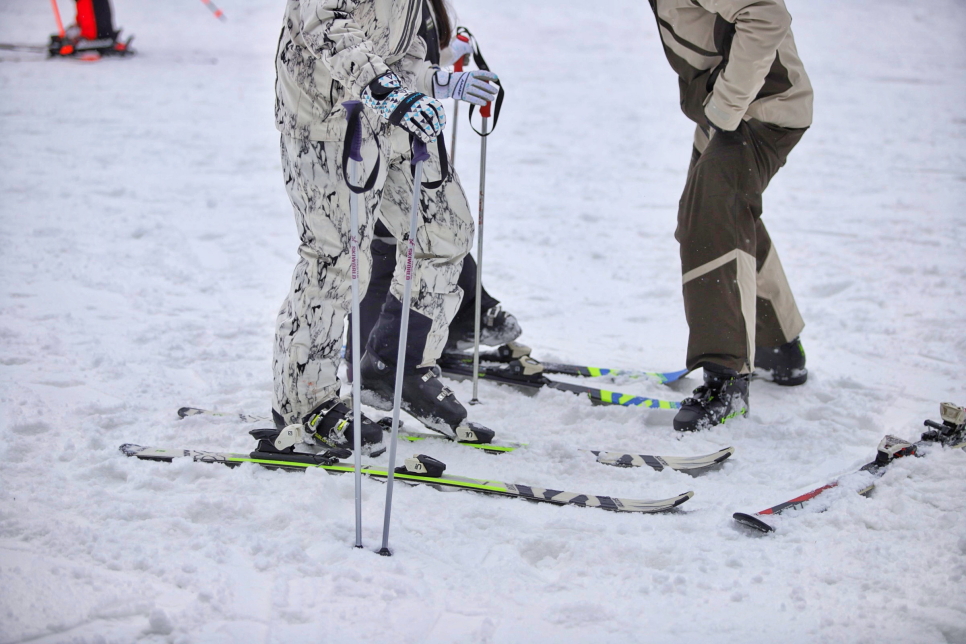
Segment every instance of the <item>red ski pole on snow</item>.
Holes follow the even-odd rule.
[[[57,4],[57,0],[51,0],[51,2],[59,34],[62,40],[65,38],[65,33],[60,15],[59,8]]]

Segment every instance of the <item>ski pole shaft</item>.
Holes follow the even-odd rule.
[[[215,17],[222,21],[228,20],[227,18],[221,9],[216,6],[211,0],[200,0],[212,13]]]
[[[360,356],[360,324],[359,249],[358,194],[353,190],[349,190],[350,217],[351,307],[351,330],[352,368],[353,379],[352,384],[353,440],[355,489],[355,547],[362,549],[361,465],[361,438],[362,434],[361,411]],[[345,103],[348,121],[354,121],[353,135],[350,141],[346,142],[350,147],[349,157],[349,176],[352,186],[356,185],[358,174],[358,167],[361,162],[362,133],[360,123],[362,105],[357,101]]]
[[[470,404],[479,404],[478,391],[480,353],[482,278],[483,252],[485,179],[487,135],[487,130],[490,113],[490,103],[486,103],[480,111],[482,117],[481,134],[481,150],[480,183],[477,234],[477,256],[475,300],[474,341],[473,376],[473,391]]]
[[[57,0],[51,0],[51,2],[59,34],[62,39],[65,37],[65,31],[63,27],[62,21],[57,2]]]
[[[450,165],[455,165],[455,155],[457,140],[457,132],[459,108],[460,100],[454,99],[453,122],[453,130],[451,139],[450,160]],[[463,71],[464,59],[468,57],[460,56],[454,64],[454,73],[458,73]],[[469,38],[462,34],[457,36],[457,39],[465,42],[469,42]]]
[[[389,454],[389,466],[387,472],[387,485],[382,544],[378,554],[390,557],[392,553],[388,545],[394,475],[402,389],[408,334],[411,300],[414,254],[418,222],[423,162],[430,157],[424,143],[417,138],[413,140],[412,163],[414,164],[413,191],[409,234],[407,242],[405,273],[400,328],[393,401],[393,410]]]

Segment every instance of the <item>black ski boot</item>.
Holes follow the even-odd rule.
[[[461,442],[488,443],[492,441],[495,432],[477,424],[465,422],[467,414],[465,409],[452,392],[440,382],[434,369],[430,368],[416,369],[404,371],[401,408],[428,427]],[[395,366],[384,362],[367,350],[360,361],[361,391],[363,403],[384,411],[392,410],[395,379]]]
[[[515,316],[502,310],[501,304],[496,304],[481,312],[480,345],[493,346],[503,345],[517,339],[522,333],[522,329]],[[475,332],[474,309],[470,309],[469,315],[459,315],[453,319],[449,329],[449,336],[445,351],[455,351],[473,348]]]
[[[808,372],[805,366],[806,362],[805,352],[798,337],[791,341],[778,347],[756,347],[755,358],[755,376],[782,386],[794,386],[803,384],[807,381]]]
[[[697,431],[706,429],[741,415],[747,415],[749,404],[749,374],[741,375],[735,371],[706,362],[704,366],[704,384],[695,389],[692,397],[685,399],[673,422],[674,429],[678,431]]]
[[[304,416],[301,423],[301,434],[294,429],[291,441],[300,442],[307,436],[329,447],[352,449],[354,445],[354,438],[352,418],[352,410],[344,401],[334,397],[320,404],[313,410]],[[361,419],[362,429],[361,441],[364,453],[375,456],[385,451],[382,446],[383,432],[382,427],[363,414]],[[284,431],[288,428],[280,414],[273,409],[273,419],[277,429]]]

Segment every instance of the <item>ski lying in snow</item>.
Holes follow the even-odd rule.
[[[441,474],[426,468],[426,455],[416,455],[394,471],[394,478],[416,485],[425,485],[444,490],[466,490],[491,495],[517,497],[533,501],[561,505],[572,505],[597,508],[618,512],[653,513],[669,511],[689,500],[694,494],[690,491],[667,499],[657,500],[636,500],[567,492],[546,488]],[[220,463],[231,467],[251,462],[269,468],[303,471],[309,468],[319,468],[331,473],[354,473],[354,467],[324,454],[305,454],[256,451],[247,454],[147,447],[127,443],[118,448],[126,455],[144,460],[167,461],[183,457],[204,463]],[[388,478],[388,469],[372,466],[362,467],[361,473],[376,480]],[[434,464],[439,462],[429,458]]]
[[[584,385],[552,380],[544,375],[544,365],[530,358],[525,356],[519,359],[499,365],[480,365],[479,377],[484,380],[510,385],[535,392],[544,387],[588,396],[594,404],[630,406],[658,409],[678,409],[681,403],[647,397],[616,392]],[[444,354],[437,362],[443,374],[461,379],[472,378],[473,374],[472,357],[467,361],[465,354],[455,358],[452,354]]]
[[[473,443],[456,441],[448,435],[432,431],[424,432],[411,429],[401,423],[398,429],[398,438],[410,442],[416,442],[428,439],[440,439],[493,454],[507,453],[526,446],[526,443],[507,441],[502,441],[487,443]],[[241,413],[228,413],[193,407],[182,407],[177,412],[180,418],[198,415],[221,417],[233,417],[245,422],[274,422],[270,416],[264,416]],[[390,427],[386,418],[377,422],[388,431]]]
[[[532,348],[515,342],[510,342],[490,351],[480,351],[480,362],[503,363],[511,363],[527,357],[541,365],[544,373],[568,375],[592,378],[603,377],[612,377],[645,378],[661,384],[667,384],[678,380],[690,372],[686,369],[670,372],[654,372],[639,370],[611,369],[552,362],[535,361],[530,355]],[[472,365],[474,355],[461,352],[444,352],[443,356],[449,362],[457,362]]]
[[[933,444],[937,444],[954,449],[966,449],[966,410],[950,403],[942,403],[940,408],[943,424],[928,419],[923,423],[931,430],[922,434],[921,440],[914,444],[894,436],[888,435],[880,442],[875,460],[863,466],[858,470],[795,498],[753,514],[735,513],[732,518],[740,524],[764,533],[773,532],[777,529],[762,518],[780,515],[787,510],[798,510],[817,497],[834,488],[854,489],[857,493],[865,496],[871,493],[875,486],[874,480],[884,474],[886,467],[898,458],[909,456],[922,457],[925,453],[921,448]]]
[[[721,464],[734,453],[735,448],[729,447],[707,455],[691,457],[679,457],[604,451],[586,450],[597,457],[597,462],[606,465],[620,467],[638,467],[647,466],[659,471],[670,469],[693,475],[698,475]],[[272,422],[271,417],[240,413],[228,413],[193,407],[183,407],[177,411],[181,418],[199,415],[222,417],[233,417],[245,422]],[[527,443],[491,444],[457,443],[489,453],[506,453],[527,446]],[[398,437],[412,443],[427,439],[448,439],[445,435],[428,432],[414,432],[407,429],[404,425],[400,425]],[[378,424],[384,424],[381,419]]]
[[[620,467],[639,467],[648,466],[659,472],[666,468],[693,475],[699,474],[718,466],[733,455],[735,448],[729,447],[707,455],[692,457],[682,457],[660,456],[644,454],[634,454],[615,452],[591,451],[596,457],[599,463]]]

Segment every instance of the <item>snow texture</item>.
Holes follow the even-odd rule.
[[[893,465],[870,498],[844,494],[825,513],[805,513],[775,535],[758,538],[735,526],[730,514],[767,508],[867,462],[884,433],[915,438],[943,400],[966,403],[966,209],[966,5],[957,0],[788,0],[800,52],[815,87],[815,123],[765,194],[765,216],[805,319],[810,381],[793,390],[755,381],[750,418],[694,435],[678,436],[666,411],[598,407],[565,392],[546,391],[530,398],[486,382],[472,417],[531,447],[497,457],[439,442],[418,448],[444,460],[452,473],[614,496],[658,498],[693,489],[696,497],[674,514],[623,515],[399,485],[394,496],[391,559],[377,556],[386,486],[364,480],[364,550],[354,549],[353,478],[348,476],[136,461],[117,452],[121,443],[244,451],[252,446],[243,422],[175,417],[182,404],[267,414],[270,405],[273,323],[297,258],[294,218],[283,187],[273,112],[273,55],[282,13],[279,2],[218,0],[229,20],[219,23],[200,2],[117,2],[115,22],[137,36],[134,58],[87,63],[3,50],[0,57],[0,644],[168,642],[769,642],[966,642],[966,453],[947,451]],[[669,370],[682,367],[686,338],[674,225],[693,129],[677,109],[677,82],[665,59],[647,2],[622,0],[606,3],[458,0],[460,23],[471,27],[507,90],[505,109],[487,148],[485,284],[521,322],[537,357],[600,366]],[[581,448],[692,455],[731,445],[738,451],[720,470],[695,480],[677,472],[603,467]],[[54,27],[47,2],[4,0],[0,5],[0,42],[42,44]],[[461,120],[456,165],[470,193],[478,183],[478,140]],[[678,400],[699,382],[694,374],[675,390],[626,380],[614,388]],[[470,383],[457,383],[458,397],[470,399]]]

